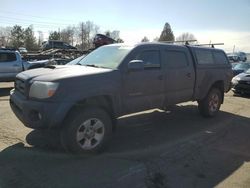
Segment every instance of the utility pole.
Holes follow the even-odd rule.
[[[84,36],[83,32],[84,34],[84,23],[82,21],[81,26],[81,47],[83,52],[83,46],[84,38],[83,34]]]
[[[61,37],[60,26],[58,30],[59,34],[59,40],[61,40]]]

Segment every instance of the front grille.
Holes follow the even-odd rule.
[[[16,78],[15,83],[15,89],[21,93],[21,94],[25,95],[25,82],[22,80],[18,78]]]
[[[244,81],[240,80],[239,83],[239,84],[250,85],[250,81]]]

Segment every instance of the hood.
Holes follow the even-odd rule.
[[[236,76],[235,77],[240,79],[238,80],[245,81],[250,81],[250,74],[248,73],[244,73],[246,72],[239,74]]]
[[[79,77],[81,76],[94,75],[109,72],[113,71],[110,69],[99,68],[91,67],[76,65],[58,65],[56,66],[50,66],[42,68],[34,69],[22,72],[17,75],[18,78],[25,80],[29,79],[29,80],[33,79],[35,82],[35,80],[44,81],[54,81],[69,78]]]

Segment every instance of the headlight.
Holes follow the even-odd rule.
[[[232,82],[234,84],[238,84],[238,82],[240,79],[240,78],[236,76],[237,77],[233,77]]]
[[[31,86],[30,88],[29,95],[29,96],[34,98],[43,99],[51,97],[54,95],[59,85],[59,83],[49,82],[34,81]]]

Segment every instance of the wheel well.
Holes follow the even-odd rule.
[[[216,88],[220,90],[222,95],[222,104],[224,101],[224,83],[221,79],[220,81],[216,81],[211,87],[211,89],[214,88]]]
[[[106,95],[102,95],[104,96],[96,96],[87,98],[82,100],[75,103],[68,112],[65,118],[65,119],[70,116],[71,116],[72,113],[75,113],[75,111],[79,111],[83,109],[88,107],[93,106],[101,108],[107,112],[110,116],[112,121],[113,130],[115,129],[116,121],[116,119],[113,106],[113,102],[111,97]]]

